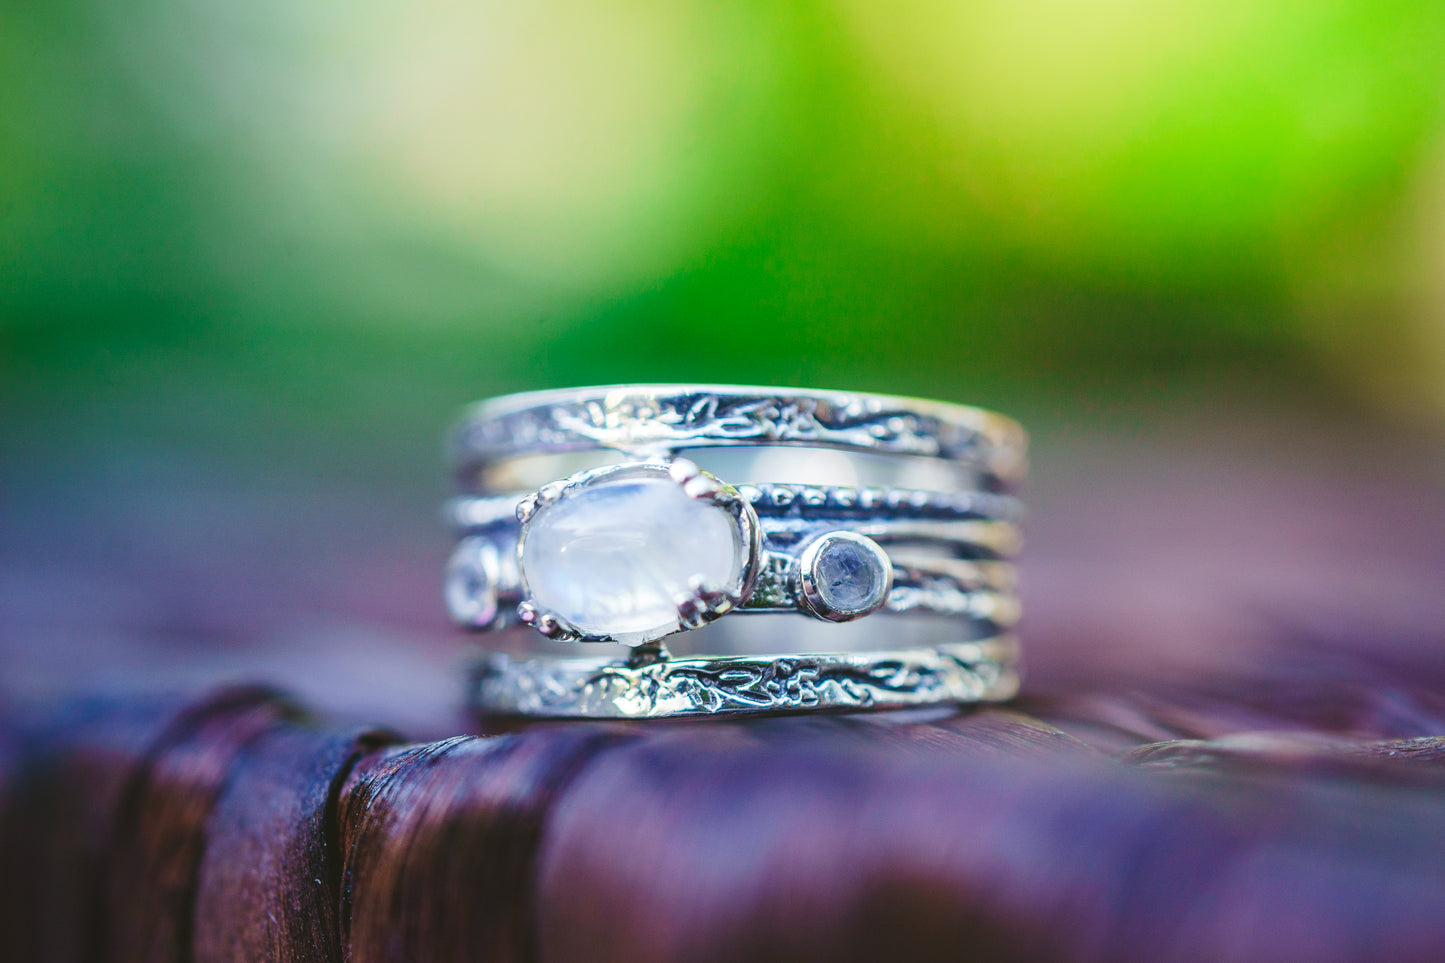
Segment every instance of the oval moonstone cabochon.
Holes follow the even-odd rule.
[[[678,605],[691,594],[691,582],[698,577],[711,589],[735,593],[741,589],[751,549],[742,523],[728,507],[688,495],[662,466],[636,466],[610,472],[567,487],[557,499],[540,505],[527,522],[521,552],[521,570],[531,602],[585,635],[634,643],[662,637],[679,629]]]

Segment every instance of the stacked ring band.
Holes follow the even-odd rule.
[[[446,571],[446,600],[454,620],[472,631],[498,633],[499,645],[479,663],[470,692],[474,708],[485,714],[609,718],[883,708],[1008,699],[1017,689],[1018,646],[1011,633],[1019,614],[1011,559],[1019,550],[1021,505],[1013,493],[1025,475],[1025,434],[1015,422],[978,409],[895,397],[794,389],[661,385],[588,388],[507,396],[471,407],[451,436],[451,455],[459,492],[445,512],[460,541]],[[601,657],[517,652],[516,635],[540,632],[535,649],[604,645]],[[662,641],[674,635],[676,644],[696,639],[695,653],[674,654]],[[782,654],[756,654],[771,641]]]

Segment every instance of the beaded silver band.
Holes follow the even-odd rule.
[[[878,608],[891,613],[928,612],[967,618],[977,624],[976,635],[1012,630],[1021,614],[1015,594],[1016,578],[1013,565],[1005,561],[916,556],[890,551],[891,586]],[[476,631],[501,631],[520,624],[518,609],[527,599],[516,563],[516,530],[505,529],[463,537],[448,563],[445,584],[449,610],[459,624]],[[736,614],[814,613],[818,603],[806,600],[804,582],[811,569],[806,548],[820,543],[815,539],[782,548],[765,547],[750,593],[736,606]]]
[[[660,385],[590,388],[519,395],[473,405],[450,438],[461,496],[447,504],[446,519],[462,539],[447,569],[447,602],[457,622],[480,631],[529,624],[553,642],[619,642],[635,647],[625,658],[489,657],[480,664],[470,696],[482,713],[609,718],[894,707],[1008,698],[1017,687],[1017,644],[1010,634],[1019,617],[1011,558],[1018,550],[1022,505],[1011,492],[1025,471],[1025,435],[1013,421],[977,409],[895,397],[790,389]],[[823,622],[849,622],[875,612],[899,618],[899,628],[887,632],[893,651],[854,651],[770,656],[714,654],[673,657],[661,639],[736,614],[805,614]],[[735,487],[679,455],[711,449],[738,451],[764,478]],[[516,487],[540,471],[603,451],[618,453],[527,494]],[[741,636],[730,619],[731,630],[708,637],[736,642]],[[820,626],[808,647],[828,645]]]
[[[1024,516],[1022,501],[1014,496],[973,491],[945,492],[899,488],[760,483],[737,485],[738,492],[752,504],[759,518],[846,519],[865,517],[890,520],[929,519],[996,521],[1018,524]],[[444,507],[443,521],[450,527],[463,532],[500,523],[508,524],[516,520],[516,509],[523,496],[517,495],[463,496],[449,500]]]

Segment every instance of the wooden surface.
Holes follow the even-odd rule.
[[[546,725],[500,735],[408,744],[387,733],[325,726],[262,690],[227,690],[187,703],[90,700],[11,738],[3,792],[5,960],[233,960],[1244,959],[1433,959],[1445,941],[1445,741],[1279,736],[1159,744],[1116,757],[1015,710],[981,710],[921,722],[890,716],[664,725]]]
[[[1031,677],[1017,705],[980,711],[640,724],[548,724],[486,733],[457,709],[456,636],[440,621],[435,578],[445,548],[427,507],[399,510],[383,497],[361,506],[299,487],[146,508],[142,483],[114,488],[111,502],[67,514],[33,484],[5,507],[0,562],[7,616],[0,630],[0,960],[1139,960],[1439,960],[1445,952],[1445,525],[1437,465],[1369,435],[1299,433],[1276,427],[1189,434],[1185,447],[1045,446],[1038,457],[1025,582]]]

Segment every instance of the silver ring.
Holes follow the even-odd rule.
[[[461,538],[445,573],[447,606],[457,623],[484,632],[527,624],[555,643],[619,643],[630,648],[609,659],[490,656],[479,667],[471,694],[474,707],[485,713],[619,718],[721,713],[880,708],[1008,698],[1017,687],[1017,644],[1010,634],[1019,616],[1011,559],[1018,550],[1021,504],[1011,492],[1025,471],[1025,436],[1016,423],[978,409],[901,398],[790,389],[689,386],[582,388],[511,396],[473,406],[452,436],[453,463],[463,494],[448,504],[445,517]],[[815,630],[800,653],[763,656],[730,651],[673,656],[661,640],[728,618],[729,630],[709,637],[747,643],[730,616],[799,614],[837,627],[838,651]],[[523,493],[518,465],[609,449],[615,456]],[[701,456],[709,449],[730,449],[752,459],[730,463],[784,475],[732,485],[679,453]],[[884,651],[841,630],[877,614],[899,623],[880,632],[890,642]],[[868,460],[869,477],[927,481],[933,488],[860,484]],[[968,468],[966,473],[919,472],[918,460]],[[782,460],[768,452],[792,449]]]

